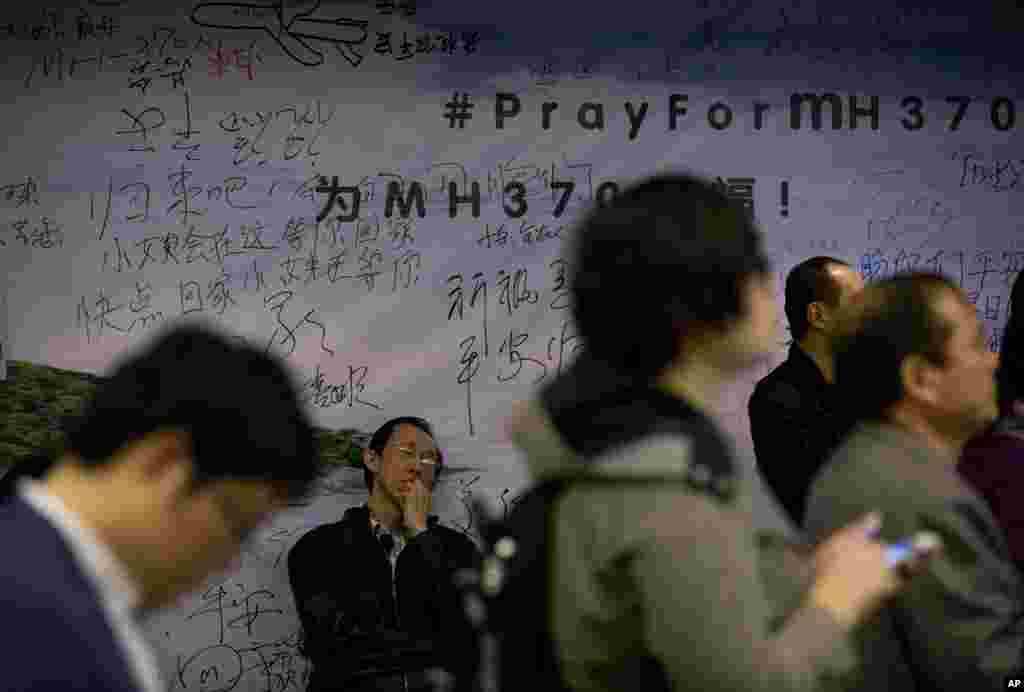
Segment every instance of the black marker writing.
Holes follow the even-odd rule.
[[[336,204],[344,212],[347,208],[341,197],[342,193],[353,193],[352,211],[338,218],[346,221],[350,221],[358,218],[361,193],[357,187],[339,185],[338,176],[333,176],[329,185],[326,178],[320,177],[320,185],[316,187],[316,192],[329,195],[325,205],[317,216],[316,221],[321,222],[331,211]]]
[[[64,239],[64,229],[53,220],[46,216],[42,216],[34,223],[27,217],[17,218],[4,225],[3,229],[6,234],[8,229],[13,232],[15,240],[21,241],[24,247],[30,247],[44,249],[50,249],[56,247],[63,247]],[[7,247],[7,241],[0,234],[0,247]]]
[[[547,366],[541,361],[533,357],[522,355],[519,349],[525,344],[529,336],[527,332],[518,332],[514,329],[509,331],[509,335],[503,342],[499,348],[499,353],[507,355],[508,359],[508,364],[516,368],[509,373],[498,371],[497,378],[499,382],[505,382],[516,379],[519,375],[525,362],[541,368],[532,384],[536,384],[546,377],[548,370]]]
[[[549,306],[553,310],[560,310],[569,309],[570,305],[570,297],[567,277],[568,263],[564,260],[560,258],[552,261],[549,266],[553,273],[554,283],[552,290],[553,296]]]
[[[358,67],[364,56],[355,49],[365,43],[368,37],[368,22],[343,18],[328,18],[318,15],[322,1],[315,0],[311,7],[286,18],[284,0],[263,3],[251,2],[200,2],[194,7],[191,18],[195,24],[206,27],[244,31],[262,31],[272,38],[291,59],[304,66],[315,67],[324,63],[324,53],[313,46],[316,42],[331,43],[352,67]],[[272,13],[259,12],[270,9]],[[238,17],[247,17],[244,22]]]
[[[375,403],[363,400],[360,395],[367,389],[366,381],[369,371],[368,367],[364,366],[356,367],[348,366],[348,377],[347,382],[340,385],[327,383],[318,365],[315,370],[312,378],[306,382],[306,386],[312,391],[312,401],[317,407],[324,408],[339,405],[346,405],[350,408],[356,403],[380,410],[381,407]]]
[[[509,316],[524,303],[529,304],[535,304],[538,300],[539,296],[537,292],[528,288],[528,277],[526,268],[522,268],[515,271],[514,275],[504,270],[499,270],[497,280],[499,287],[499,304],[506,306]]]
[[[115,304],[102,290],[98,290],[96,299],[91,305],[83,295],[76,307],[76,318],[78,326],[83,329],[87,340],[91,340],[95,336],[102,336],[108,329],[121,333],[128,333],[138,327],[142,328],[164,319],[163,312],[151,310],[151,293],[148,293],[148,285],[137,286],[138,294],[131,304],[132,320],[127,326],[114,322],[112,318],[127,306],[123,303]]]
[[[140,136],[142,140],[141,144],[129,146],[129,151],[138,152],[152,152],[156,150],[150,143],[150,133],[166,124],[166,116],[160,108],[150,107],[136,114],[124,109],[120,112],[133,123],[134,129],[119,130],[114,133],[118,135],[135,135]]]
[[[168,176],[171,186],[171,192],[177,199],[168,206],[167,213],[175,213],[180,217],[182,225],[190,226],[192,216],[202,216],[206,214],[206,209],[196,209],[192,207],[191,202],[199,197],[203,191],[201,186],[192,186],[187,183],[193,176],[193,172],[188,170],[183,163],[179,170],[172,173]]]
[[[40,203],[38,187],[33,177],[27,176],[24,182],[17,183],[0,186],[0,200],[7,202],[14,202],[14,206],[18,208],[26,206],[39,206]]]
[[[280,608],[271,608],[261,607],[261,602],[272,601],[276,598],[275,594],[267,589],[261,589],[245,595],[240,604],[236,601],[231,602],[243,609],[243,613],[227,621],[226,626],[233,629],[244,628],[248,636],[253,637],[253,627],[257,620],[266,615],[271,614],[281,615],[285,612]]]
[[[200,134],[200,132],[193,129],[192,124],[190,93],[186,90],[184,93],[185,111],[185,126],[183,130],[176,131],[175,133],[180,139],[174,143],[173,150],[183,150],[187,151],[186,160],[191,161],[198,160],[198,150],[201,145],[190,141],[194,135]]]
[[[128,183],[120,188],[119,192],[124,193],[130,190],[134,190],[129,201],[130,206],[141,211],[126,216],[126,221],[140,223],[145,223],[149,221],[150,203],[151,192],[150,186],[144,182]],[[110,203],[109,194],[108,197],[106,214],[105,227],[109,221]]]
[[[269,341],[266,349],[268,353],[275,342],[279,344],[287,344],[288,351],[284,355],[292,355],[297,344],[296,331],[304,325],[316,326],[321,331],[321,349],[333,356],[335,352],[326,346],[326,329],[322,323],[313,318],[316,309],[309,310],[298,322],[291,324],[285,322],[282,314],[287,304],[295,295],[291,290],[281,290],[265,298],[265,303],[271,311],[275,313],[277,325]]]
[[[470,437],[475,434],[472,411],[471,382],[478,372],[480,367],[479,358],[479,352],[475,350],[476,336],[469,336],[458,343],[461,350],[459,363],[462,367],[457,378],[457,382],[466,386],[467,421]]]

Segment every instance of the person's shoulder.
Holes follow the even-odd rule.
[[[83,572],[56,529],[19,499],[13,499],[0,506],[0,540],[11,554],[16,554],[18,559],[0,561],[0,590],[5,595],[0,601],[0,620],[11,635],[6,643],[6,652],[10,659],[5,667],[4,682],[11,685],[13,680],[30,680],[41,683],[40,689],[58,689],[61,680],[85,690],[124,689],[122,684],[106,684],[105,667],[111,663],[107,654],[95,653],[117,651],[108,619],[102,608],[99,594]],[[51,671],[46,668],[57,654],[61,661],[60,669]]]
[[[968,440],[963,449],[957,467],[960,473],[978,487],[995,489],[1002,486],[1007,488],[1016,487],[1018,478],[1024,478],[1024,438],[1018,437],[1019,433],[1004,433],[989,431]]]
[[[314,527],[302,535],[295,543],[291,549],[290,555],[299,555],[311,549],[315,549],[326,543],[335,541],[338,535],[344,528],[342,520],[324,523]]]
[[[0,611],[8,635],[5,639],[4,689],[59,689],[58,685],[74,680],[79,684],[95,677],[97,651],[115,650],[116,643],[96,641],[94,628],[82,629],[83,621],[79,618],[68,618],[65,594],[50,594],[47,604],[41,594],[33,589],[6,591]],[[78,689],[92,690],[96,687],[88,685]],[[54,656],[60,665],[53,667]]]
[[[874,498],[880,487],[899,486],[906,472],[905,451],[897,444],[899,437],[893,437],[885,424],[870,421],[858,423],[830,454],[813,478],[809,490],[809,495]],[[925,499],[927,488],[918,488],[918,492],[897,494],[915,502]]]
[[[0,541],[9,555],[16,555],[17,559],[0,560],[0,580],[23,580],[26,574],[37,574],[37,578],[25,584],[40,583],[47,579],[61,580],[65,578],[63,572],[71,565],[71,555],[64,540],[54,526],[16,495],[0,503]]]
[[[789,361],[785,361],[756,383],[749,402],[753,407],[760,403],[769,403],[791,408],[798,407],[801,403],[801,394],[800,379],[794,373]]]
[[[97,594],[84,594],[78,589],[61,590],[58,594],[33,588],[13,592],[5,591],[4,603],[12,604],[11,609],[0,605],[0,613],[7,631],[17,635],[8,637],[5,642],[4,689],[38,689],[42,690],[79,689],[89,692],[129,690],[130,681],[111,624],[100,607]],[[54,656],[60,661],[58,666],[53,666]]]
[[[652,494],[670,494],[705,495],[721,503],[729,504],[737,489],[738,478],[726,448],[722,447],[715,432],[699,421],[687,421],[679,429],[655,432],[609,451],[589,464],[583,482],[572,491],[607,493],[610,488],[614,493],[627,495],[634,500]]]
[[[963,457],[977,456],[985,458],[1003,454],[1015,456],[1024,455],[1024,433],[1016,431],[989,430],[968,440],[963,449]]]
[[[885,442],[885,436],[883,432],[879,432],[875,424],[860,422],[851,429],[826,458],[821,468],[822,473],[827,471],[833,473],[837,471],[871,464],[881,449],[888,455],[888,448]]]
[[[99,605],[99,596],[80,574],[71,557],[57,553],[22,550],[19,560],[9,560],[0,571],[0,586],[5,596],[0,603],[0,617],[9,631],[17,631],[20,638],[24,632],[17,627],[22,622],[33,632],[48,632],[46,640],[48,644],[56,644],[59,638],[67,639],[72,631],[88,630],[91,624],[102,624],[103,618]]]
[[[702,531],[717,533],[732,531],[742,522],[742,503],[737,501],[742,478],[713,467],[697,451],[695,438],[650,438],[630,449],[621,449],[618,456],[607,468],[594,468],[582,483],[572,485],[564,492],[564,502],[559,505],[559,515],[571,517],[567,523],[576,528],[569,530],[573,535],[582,528],[584,535],[601,534],[601,544],[614,553],[664,538],[695,537]]]
[[[60,594],[61,598],[55,598],[49,583],[56,575],[59,567],[54,560],[42,565],[29,554],[26,559],[5,560],[0,572],[0,589],[3,589],[4,598],[0,600],[0,619],[8,626],[19,620],[27,620],[31,622],[57,622],[62,619],[59,613],[65,594]],[[59,581],[52,586],[59,586]]]
[[[20,501],[17,495],[11,494],[3,497],[0,501],[0,537],[17,536],[21,531],[19,525],[21,518],[22,508],[17,505]],[[4,545],[10,545],[10,539],[5,539]]]
[[[437,522],[430,529],[431,532],[436,533],[445,544],[461,548],[471,547],[475,550],[477,545],[463,532]]]

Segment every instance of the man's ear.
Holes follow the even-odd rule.
[[[378,454],[369,448],[363,449],[363,463],[372,473],[379,473],[380,459]]]
[[[163,486],[167,494],[177,497],[187,493],[194,476],[190,436],[184,430],[163,428],[150,432],[131,446],[129,457],[133,462],[138,479],[147,483],[155,483]]]
[[[900,367],[900,374],[904,398],[917,400],[933,405],[938,403],[939,392],[938,383],[939,372],[937,367],[921,354],[913,353],[905,357]]]
[[[820,330],[826,329],[826,314],[822,304],[816,301],[807,305],[807,320],[808,324]]]

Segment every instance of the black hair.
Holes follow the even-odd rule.
[[[792,269],[787,276],[785,284],[785,312],[792,338],[798,341],[803,338],[809,328],[807,309],[812,302],[824,302],[832,307],[838,306],[840,295],[840,287],[828,271],[830,265],[849,266],[845,261],[825,256],[818,256],[803,261]]]
[[[1000,414],[1005,416],[1012,413],[1013,403],[1024,395],[1024,283],[1021,279],[1022,274],[1018,273],[1011,290],[1009,305],[1009,316],[1001,338],[999,363],[996,373],[997,388]]]
[[[870,284],[863,293],[859,304],[841,326],[835,342],[835,368],[836,382],[855,419],[882,419],[887,409],[904,397],[901,363],[911,354],[919,354],[938,366],[946,363],[948,342],[956,327],[937,311],[937,305],[943,293],[949,291],[961,296],[959,286],[951,279],[943,274],[924,272],[909,272],[895,275]]]
[[[392,418],[375,430],[366,447],[381,456],[394,431],[399,425],[406,424],[417,427],[436,441],[434,433],[429,423],[423,418],[408,416]],[[364,463],[364,481],[368,491],[372,492],[374,474]],[[438,448],[438,467],[435,474],[435,480],[440,477],[444,464],[443,453]]]
[[[227,477],[266,480],[280,486],[289,500],[305,496],[319,472],[319,456],[311,424],[300,403],[299,393],[283,362],[241,340],[218,334],[213,329],[195,323],[165,329],[150,345],[118,364],[112,375],[101,380],[81,414],[68,422],[65,447],[87,465],[104,465],[121,447],[161,428],[183,429],[188,435],[196,483]]]
[[[742,288],[749,275],[768,272],[770,266],[762,247],[761,236],[749,214],[711,181],[684,174],[666,174],[647,178],[625,189],[611,201],[593,208],[584,218],[575,236],[570,270],[572,313],[580,335],[589,352],[615,369],[641,377],[653,377],[674,359],[687,326],[696,323],[722,323],[743,313]]]
[[[14,495],[19,479],[42,479],[53,465],[53,457],[46,453],[38,453],[20,459],[9,467],[0,479],[0,501]]]

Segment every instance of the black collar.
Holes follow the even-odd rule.
[[[367,504],[346,509],[341,520],[346,523],[350,522],[357,526],[365,526],[367,531],[371,532],[370,512]],[[439,516],[431,514],[427,518],[427,528],[431,529],[439,523]]]
[[[662,432],[685,432],[694,436],[698,441],[697,455],[715,477],[735,477],[735,468],[728,444],[710,418],[684,400],[654,386],[650,381],[632,378],[583,352],[569,368],[541,391],[541,401],[556,428],[568,445],[584,458],[594,457],[611,448]]]
[[[787,358],[787,362],[792,370],[802,379],[813,385],[818,389],[827,390],[832,386],[827,380],[815,361],[811,357],[796,341],[793,341],[790,346]]]

